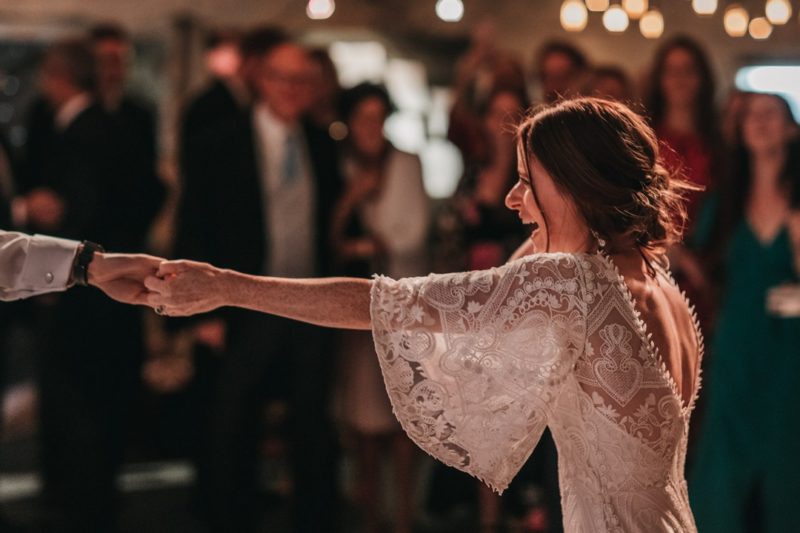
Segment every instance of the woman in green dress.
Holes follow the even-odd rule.
[[[800,339],[800,318],[780,316],[767,308],[768,292],[786,283],[797,283],[798,226],[800,203],[800,151],[798,147],[798,127],[785,100],[775,95],[749,94],[740,122],[738,146],[735,150],[728,179],[720,182],[715,194],[709,197],[696,227],[695,242],[705,258],[710,278],[716,283],[720,299],[706,382],[707,405],[689,485],[698,530],[705,533],[745,531],[748,523],[765,532],[800,531]]]

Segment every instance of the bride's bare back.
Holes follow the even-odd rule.
[[[687,304],[687,300],[666,272],[657,268],[655,278],[639,252],[632,252],[624,255],[613,255],[612,259],[624,279],[648,332],[652,335],[653,344],[657,347],[661,359],[680,393],[683,405],[688,406],[697,392],[702,339],[698,338],[693,311]]]

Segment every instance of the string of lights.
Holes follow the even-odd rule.
[[[640,0],[563,0],[560,12],[560,22],[565,31],[576,32],[582,31],[588,26],[590,12],[602,13],[602,23],[605,29],[612,33],[621,33],[626,31],[633,21],[637,20],[641,34],[648,39],[657,39],[664,33],[665,25],[664,14],[657,8],[656,1]],[[794,12],[791,0],[759,0],[750,10],[742,3],[730,2],[725,8],[723,16],[723,26],[728,36],[737,38],[749,35],[752,39],[761,40],[768,39],[772,34],[775,27],[789,23]],[[705,18],[711,17],[718,11],[720,2],[716,0],[691,0],[691,7],[698,16]]]
[[[582,32],[588,25],[591,12],[602,13],[602,23],[605,29],[612,33],[621,33],[626,31],[633,21],[638,21],[639,31],[647,39],[658,39],[664,33],[665,25],[664,16],[657,6],[655,0],[563,0],[560,9],[560,20],[562,28],[570,32]],[[772,34],[775,26],[785,25],[791,20],[794,10],[790,0],[759,0],[757,4],[763,4],[763,8],[760,12],[753,8],[749,11],[745,0],[740,3],[727,2],[723,15],[723,26],[728,36],[735,38],[748,36],[757,40],[768,39]],[[463,0],[436,0],[434,6],[435,15],[444,22],[459,22],[464,17],[465,9]],[[334,0],[308,0],[306,11],[308,17],[314,20],[323,20],[332,17],[336,8]],[[712,17],[719,9],[720,0],[691,0],[691,7],[699,17]]]

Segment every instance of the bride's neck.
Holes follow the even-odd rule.
[[[558,229],[552,232],[550,236],[551,241],[549,247],[551,252],[579,253],[590,252],[596,249],[596,241],[587,227],[582,224],[576,224]]]

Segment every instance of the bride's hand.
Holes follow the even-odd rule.
[[[211,311],[225,305],[225,294],[224,271],[209,264],[182,260],[180,261],[168,261],[161,263],[155,276],[151,276],[145,279],[145,285],[150,293],[147,297],[147,304],[155,309],[157,313],[172,316],[187,316]]]

